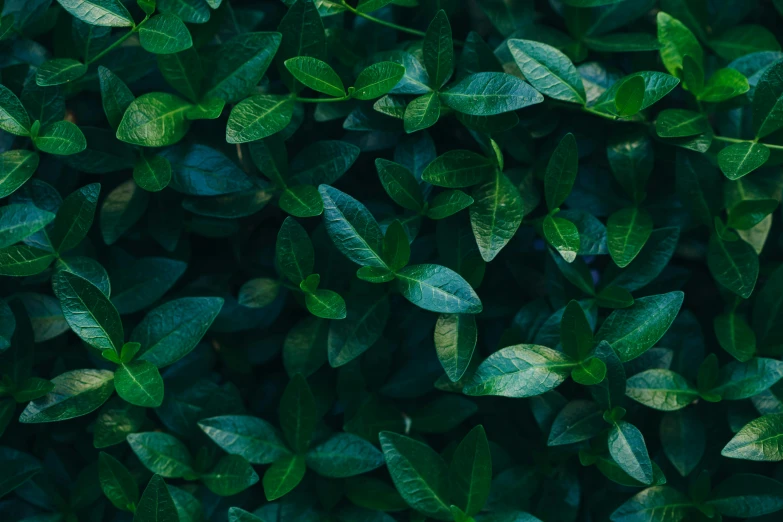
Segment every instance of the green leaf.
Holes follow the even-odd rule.
[[[393,0],[359,0],[356,9],[360,12],[367,13],[381,8],[388,4],[393,3]]]
[[[398,287],[403,296],[418,307],[435,312],[444,313],[459,313],[476,314],[481,312],[483,308],[479,298],[471,286],[458,274],[450,269],[443,266],[432,264],[410,265],[396,272]]]
[[[80,78],[86,74],[88,66],[76,60],[67,58],[55,58],[47,61],[40,66],[36,74],[36,83],[40,86],[54,86],[64,84]]]
[[[47,269],[55,257],[52,253],[47,251],[25,245],[16,245],[0,249],[0,275],[7,276],[28,276],[38,274]]]
[[[618,115],[624,117],[632,116],[640,111],[644,103],[645,83],[643,79],[639,76],[633,76],[622,82],[618,89],[614,99],[615,110]]]
[[[570,357],[576,360],[585,360],[594,346],[593,334],[592,329],[582,308],[577,301],[571,300],[565,308],[560,323],[560,339],[564,352]]]
[[[566,219],[548,215],[544,218],[543,225],[543,234],[548,243],[553,246],[567,263],[571,263],[575,260],[580,247],[581,242],[579,232],[576,226],[570,221]]]
[[[306,380],[301,375],[297,374],[291,380],[285,390],[281,399],[279,411],[281,428],[291,448],[298,454],[303,454],[309,446],[317,420],[315,401]]]
[[[384,238],[383,253],[384,260],[390,270],[395,271],[399,270],[408,264],[411,254],[410,244],[408,236],[405,229],[399,220],[394,220],[387,228]]]
[[[87,144],[86,139],[79,127],[69,121],[60,121],[51,124],[43,128],[37,136],[33,138],[33,142],[36,148],[43,152],[56,155],[64,156],[76,154],[83,151],[87,148]]]
[[[749,91],[750,88],[748,80],[743,74],[736,70],[731,68],[723,68],[715,71],[709,79],[703,90],[699,93],[698,97],[701,101],[716,103],[722,102],[741,95]]]
[[[520,79],[505,73],[483,72],[467,76],[444,92],[440,93],[441,101],[447,106],[459,112],[470,115],[483,116],[493,115],[516,110],[532,105],[543,102],[543,96]]]
[[[277,235],[276,252],[276,258],[278,266],[283,274],[294,283],[298,284],[311,274],[313,269],[314,257],[313,247],[309,237],[304,229],[295,219],[287,217]]]
[[[632,198],[637,205],[645,198],[645,186],[653,168],[654,157],[652,143],[648,135],[640,132],[630,132],[611,137],[607,147],[607,155],[613,175],[624,189]]]
[[[147,191],[154,192],[158,192],[167,187],[171,180],[172,176],[172,168],[170,163],[165,157],[156,155],[152,156],[141,153],[136,161],[133,171],[133,178],[138,186]]]
[[[289,455],[281,458],[273,463],[266,471],[263,478],[263,486],[266,497],[268,501],[273,501],[285,495],[295,488],[302,480],[306,471],[305,455]]]
[[[671,75],[678,76],[682,69],[684,56],[690,56],[700,67],[703,62],[703,51],[697,39],[686,25],[664,12],[657,13],[658,39],[661,45],[660,54],[664,65]]]
[[[474,428],[465,436],[457,447],[453,455],[449,471],[450,483],[450,497],[454,503],[461,507],[467,516],[474,516],[483,508],[490,494],[490,488],[492,480],[492,461],[488,441],[483,427],[479,425]]]
[[[467,314],[441,314],[438,319],[435,327],[434,340],[437,356],[444,370],[452,382],[456,382],[460,380],[467,370],[473,356],[477,341],[477,330],[475,316]]]
[[[609,433],[608,440],[609,452],[613,459],[628,475],[644,484],[651,484],[653,480],[653,469],[642,434],[636,427],[629,423],[621,420],[614,423]]]
[[[411,101],[407,106],[403,115],[405,132],[411,133],[429,128],[437,122],[440,116],[441,110],[441,105],[439,95],[434,92],[420,96]]]
[[[560,141],[553,153],[547,165],[545,177],[545,188],[547,207],[551,210],[559,208],[570,194],[577,175],[578,163],[578,153],[576,141],[572,133],[567,133]]]
[[[118,127],[124,114],[135,98],[131,91],[123,81],[106,67],[98,66],[98,76],[101,94],[102,105],[110,125],[114,130]]]
[[[610,516],[611,522],[640,522],[647,521],[674,522],[687,520],[687,516],[693,513],[694,504],[684,495],[675,489],[667,486],[655,486],[643,490],[617,508]]]
[[[152,17],[140,28],[139,33],[140,44],[146,51],[156,54],[172,54],[180,52],[192,47],[193,43],[190,33],[181,19],[175,15],[164,13]]]
[[[422,174],[422,180],[437,186],[452,188],[462,188],[478,184],[490,177],[497,169],[494,163],[484,156],[467,150],[452,150],[438,157],[427,165]]]
[[[517,398],[530,397],[542,394],[558,386],[567,378],[575,364],[571,358],[560,352],[541,346],[524,344],[504,348],[494,353],[482,362],[465,386],[462,392],[472,396],[493,395]]]
[[[731,312],[715,317],[713,324],[716,337],[721,347],[736,359],[741,362],[748,361],[755,354],[756,348],[756,335],[750,327],[744,317],[735,312]]]
[[[135,224],[144,214],[147,209],[149,198],[148,193],[140,189],[133,180],[129,180],[118,186],[108,194],[102,205],[100,213],[100,227],[104,242],[108,245],[113,244]]]
[[[659,433],[664,452],[671,463],[683,477],[687,476],[697,467],[703,456],[705,449],[705,430],[702,422],[694,409],[683,409],[676,412],[668,413],[662,417]]]
[[[735,474],[720,483],[711,493],[705,505],[713,507],[721,514],[728,517],[757,517],[778,511],[783,509],[783,484],[768,477],[752,474]]]
[[[653,230],[653,221],[648,212],[637,207],[633,207],[614,212],[607,221],[607,243],[611,257],[619,267],[624,268],[630,264],[642,250]]]
[[[571,444],[588,440],[596,436],[606,428],[606,423],[603,419],[603,412],[594,401],[576,400],[568,403],[562,408],[553,421],[547,442],[547,446],[555,446]]]
[[[37,169],[39,162],[39,156],[35,151],[17,150],[12,150],[0,154],[0,197],[5,197],[13,193],[26,183]]]
[[[131,341],[140,343],[143,348],[137,359],[153,362],[159,369],[172,364],[191,352],[202,338],[220,311],[223,304],[223,298],[189,297],[170,301],[150,311],[134,329],[130,337]]]
[[[727,226],[739,230],[747,230],[752,228],[762,221],[778,207],[778,201],[774,199],[760,199],[758,200],[744,200],[740,201],[728,210],[729,216]]]
[[[679,81],[676,77],[663,73],[652,71],[643,71],[631,74],[620,81],[616,81],[606,90],[600,96],[593,104],[590,108],[595,111],[612,115],[616,114],[616,105],[615,101],[617,93],[621,87],[635,77],[640,77],[645,81],[644,97],[641,106],[638,110],[643,110],[654,104],[665,96],[670,92],[678,85]]]
[[[237,455],[242,457],[252,464],[270,464],[290,454],[290,452],[275,428],[265,420],[255,417],[243,415],[226,415],[201,420],[198,424],[202,431],[226,452],[232,455]]]
[[[626,394],[631,398],[651,408],[663,411],[674,411],[685,407],[699,397],[698,391],[692,388],[684,377],[672,371],[664,369],[650,369],[634,375],[627,380]]]
[[[693,111],[681,109],[667,109],[658,114],[655,124],[655,128],[658,136],[665,138],[675,138],[691,136],[706,132],[711,128],[705,114]]]
[[[769,461],[774,462],[783,460],[783,451],[780,443],[783,438],[783,414],[768,414],[753,420],[747,424],[726,444],[721,453],[724,457],[756,461]]]
[[[383,431],[380,435],[381,447],[392,479],[401,496],[410,507],[423,514],[440,519],[448,519],[450,514],[448,468],[443,459],[425,444],[393,432]]]
[[[571,375],[572,379],[577,383],[587,386],[595,385],[601,383],[605,378],[607,370],[605,363],[602,360],[595,358],[580,362],[578,366],[572,370]]]
[[[436,14],[429,26],[424,37],[422,52],[424,64],[430,79],[430,86],[437,90],[441,88],[451,77],[454,65],[454,57],[451,26],[445,11],[441,9]],[[437,98],[437,93],[429,96]]]
[[[230,143],[244,143],[254,141],[268,137],[280,131],[288,125],[293,115],[294,105],[290,98],[286,97],[269,95],[257,95],[246,99],[234,106],[230,113],[226,133],[226,140]]]
[[[113,371],[84,369],[64,372],[51,380],[55,387],[51,392],[43,397],[30,402],[22,413],[19,419],[20,423],[41,423],[62,421],[86,415],[99,408],[112,394],[114,390]]]
[[[752,102],[753,126],[756,138],[762,138],[774,132],[783,127],[783,78],[780,74],[783,70],[783,63],[777,62],[766,69],[757,83]]]
[[[127,440],[131,448],[143,465],[153,473],[166,478],[180,478],[193,479],[195,472],[192,467],[192,457],[186,446],[175,437],[167,433],[159,432],[147,432],[145,433],[135,433],[128,435]]]
[[[525,211],[524,202],[517,187],[499,170],[495,168],[494,177],[476,187],[472,192],[473,204],[470,208],[470,216],[471,226],[480,252],[483,259],[488,262],[494,259],[513,237],[521,224]]]
[[[349,433],[337,433],[321,444],[308,451],[306,455],[307,465],[322,476],[333,478],[346,478],[366,473],[380,467],[384,464],[383,454],[369,442],[362,438]]]
[[[174,502],[171,494],[166,484],[161,475],[157,474],[153,476],[145,489],[134,515],[133,522],[178,522],[180,519]]]
[[[312,57],[302,56],[285,60],[285,68],[299,81],[306,86],[318,92],[322,93],[335,97],[343,97],[346,95],[344,85],[338,74],[325,62]]]
[[[161,147],[174,144],[181,140],[188,131],[189,123],[184,114],[192,106],[186,101],[169,93],[149,93],[136,98],[127,108],[117,129],[117,138],[121,141],[135,145],[150,147]]]
[[[332,187],[325,185],[320,185],[319,190],[324,202],[324,217],[326,229],[335,245],[348,259],[362,266],[387,267],[382,257],[383,249],[383,236],[380,227],[365,206],[350,196]]]
[[[101,488],[106,496],[117,509],[134,512],[139,501],[139,496],[138,487],[134,478],[123,464],[110,455],[104,452],[100,452],[98,461],[99,477]]]
[[[377,342],[382,333],[388,319],[390,310],[389,301],[385,294],[370,294],[359,296],[347,303],[348,312],[345,320],[331,323],[329,330],[328,343],[328,359],[331,366],[336,368],[348,363],[366,351]]]
[[[202,475],[202,480],[209,490],[219,496],[230,496],[235,495],[245,490],[255,484],[259,481],[259,477],[248,462],[244,458],[234,455],[228,455],[222,457],[214,468],[208,473]]]
[[[718,164],[722,172],[731,180],[737,180],[759,168],[765,164],[770,156],[770,149],[762,143],[746,142],[729,145],[721,149],[718,155]]]
[[[323,214],[323,202],[317,187],[310,185],[299,185],[286,188],[280,197],[278,203],[281,209],[296,217],[313,217]]]
[[[547,44],[530,40],[510,39],[507,45],[515,62],[531,85],[542,94],[554,99],[584,105],[586,101],[586,96],[581,76],[569,58],[559,50]]]
[[[133,19],[127,9],[120,0],[58,0],[58,2],[69,14],[82,21],[91,25],[114,27],[130,27],[134,25]]]
[[[733,361],[721,368],[720,375],[717,385],[709,391],[712,393],[717,394],[726,400],[739,400],[751,397],[767,389],[783,378],[783,362],[768,358],[752,358],[745,362]]]
[[[753,52],[772,51],[780,51],[781,48],[774,34],[762,25],[751,24],[733,27],[724,32],[718,38],[710,40],[709,44],[716,54],[727,60],[735,60]]]
[[[206,83],[205,87],[204,98],[219,98],[224,100],[228,103],[235,103],[247,96],[262,79],[280,46],[282,37],[280,33],[272,32],[251,32],[237,35],[225,43],[215,48],[214,67],[210,74],[205,77]]]
[[[0,129],[18,136],[30,136],[30,131],[31,123],[27,112],[19,100],[13,92],[4,85],[0,85]]]
[[[0,497],[3,497],[23,484],[43,470],[43,468],[38,460],[29,454],[7,447],[0,447],[0,463],[2,464],[4,472],[0,484]]]
[[[742,240],[728,241],[721,238],[716,232],[710,235],[707,256],[707,262],[710,272],[719,284],[745,299],[749,298],[755,286],[759,271],[759,261],[758,256],[752,246]]]
[[[429,203],[426,214],[430,219],[437,220],[444,219],[464,209],[469,207],[474,203],[474,199],[463,192],[459,190],[446,190],[437,194]]]
[[[386,192],[393,201],[404,208],[415,211],[419,211],[424,207],[424,202],[421,189],[418,182],[411,172],[405,167],[397,163],[380,158],[375,160],[375,165],[381,182]]]
[[[40,209],[31,204],[11,204],[0,208],[0,248],[5,248],[23,240],[42,229],[54,219],[55,215],[50,212]]]
[[[405,74],[405,67],[394,62],[386,61],[373,64],[360,72],[354,83],[354,90],[351,97],[361,100],[368,100],[377,98],[389,92],[398,84]]]
[[[139,406],[156,408],[161,405],[164,397],[164,387],[163,380],[156,366],[148,361],[141,360],[121,365],[115,373],[115,385],[118,395],[129,403]]]
[[[199,101],[202,97],[203,86],[205,73],[199,54],[193,47],[183,52],[171,54],[158,54],[157,59],[158,67],[166,82],[178,92],[193,102]],[[213,100],[220,98],[206,98]]]
[[[333,291],[324,289],[319,289],[305,295],[305,301],[307,309],[315,316],[327,319],[345,319],[347,314],[345,302],[339,294]]]
[[[54,292],[60,302],[66,320],[73,331],[86,343],[100,350],[110,349],[119,354],[120,349],[124,341],[123,327],[119,314],[114,306],[102,291],[85,279],[67,271],[60,271],[53,278],[53,284]]]
[[[596,342],[607,341],[623,362],[629,361],[643,354],[660,340],[674,321],[681,307],[684,297],[683,292],[675,291],[669,293],[638,298],[631,307],[614,311],[604,322],[596,335]]]

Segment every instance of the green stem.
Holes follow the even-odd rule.
[[[141,27],[149,20],[149,16],[146,16],[140,23],[136,25],[129,31],[119,38],[113,43],[105,49],[95,56],[86,61],[84,65],[89,65],[95,62],[101,58],[120,45],[131,36],[140,30]]]
[[[347,0],[341,0],[341,4],[349,11],[355,15],[366,19],[370,21],[399,31],[418,36],[423,38],[426,33],[418,30],[385,21],[365,13],[359,11],[347,3]],[[464,42],[457,40],[453,40],[453,44],[456,46],[463,46]]]
[[[733,138],[721,136],[714,136],[713,139],[719,141],[734,143],[760,143],[755,140],[750,140]],[[777,145],[773,144],[761,143],[763,145],[771,149],[779,150],[783,150],[783,145]]]
[[[350,95],[346,95],[346,96],[338,98],[301,98],[296,96],[292,96],[292,100],[297,102],[312,103],[325,103],[346,101],[352,98]]]

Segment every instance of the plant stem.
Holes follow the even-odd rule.
[[[84,65],[89,65],[93,63],[101,58],[120,45],[131,36],[140,30],[141,27],[149,20],[149,16],[146,16],[140,23],[136,25],[129,31],[119,38],[105,49],[95,56],[86,61]]]
[[[713,139],[715,140],[733,143],[760,143],[755,140],[750,140],[733,138],[721,136],[714,136]],[[776,150],[783,150],[783,145],[777,145],[773,144],[761,143],[768,148]]]
[[[380,19],[359,11],[347,3],[347,0],[341,0],[341,4],[349,11],[355,15],[366,19],[370,21],[396,30],[421,37],[425,36],[425,32],[414,29],[389,22]],[[453,40],[453,44],[456,46],[463,46],[464,42],[457,40]]]

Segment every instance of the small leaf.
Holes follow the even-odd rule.
[[[608,445],[610,454],[615,462],[627,473],[633,478],[645,484],[650,484],[653,480],[653,469],[642,434],[636,427],[625,421],[616,421],[609,433]]]
[[[699,397],[698,391],[692,388],[682,376],[672,371],[664,369],[650,369],[637,374],[628,379],[626,393],[631,398],[651,408],[663,411],[674,411],[685,407]]]
[[[622,117],[628,117],[638,113],[643,106],[645,89],[645,82],[640,76],[632,76],[623,82],[618,89],[614,99],[615,107],[617,114]]]
[[[758,418],[745,425],[729,442],[723,449],[721,453],[724,457],[758,461],[770,461],[774,462],[783,460],[783,451],[780,443],[783,438],[783,414],[770,414]]]
[[[637,207],[633,207],[618,211],[611,215],[607,222],[607,243],[611,257],[619,267],[624,268],[629,265],[640,252],[651,235],[653,228],[653,221],[648,212]]]
[[[185,113],[192,106],[187,102],[176,96],[166,93],[149,93],[136,98],[128,107],[117,129],[117,139],[135,145],[151,147],[161,147],[174,144],[182,139],[188,131],[189,124],[185,117]]]
[[[226,140],[230,143],[244,143],[254,141],[268,137],[280,131],[288,125],[293,115],[294,105],[290,98],[270,95],[256,95],[242,101],[233,108],[230,113],[226,131]]]
[[[377,98],[389,92],[403,77],[405,73],[405,68],[397,63],[387,61],[376,63],[362,70],[358,76],[354,84],[355,89],[352,94],[353,97],[360,100],[368,100]]]
[[[469,366],[476,346],[477,338],[477,330],[475,316],[467,314],[441,314],[436,322],[434,340],[437,356],[444,370],[452,382],[459,381],[465,373]]]
[[[516,110],[532,105],[543,102],[543,96],[520,79],[505,73],[487,72],[471,74],[440,94],[441,100],[447,106],[461,113],[479,116],[488,116]]]
[[[655,128],[658,136],[665,138],[677,138],[691,136],[704,133],[708,131],[710,127],[705,115],[701,113],[682,109],[667,109],[658,114],[655,124]]]
[[[423,46],[423,61],[431,82],[431,87],[438,90],[448,81],[452,74],[454,58],[451,26],[444,10],[439,10],[431,22],[424,37]],[[438,94],[433,94],[436,99]]]
[[[553,246],[567,263],[571,263],[575,260],[580,247],[580,237],[576,225],[566,219],[547,215],[543,222],[543,230],[544,236],[549,244]]]
[[[139,406],[156,408],[162,404],[164,393],[163,380],[156,366],[147,361],[136,361],[128,364],[122,364],[115,373],[115,385],[118,395],[129,403]]]
[[[299,81],[306,86],[318,92],[322,93],[335,97],[342,97],[346,95],[344,86],[339,76],[327,63],[312,57],[300,56],[285,61],[285,66],[292,75]]]
[[[480,299],[470,285],[460,276],[455,272],[443,266],[432,264],[410,265],[396,272],[399,289],[404,297],[414,304],[426,310],[442,313],[462,313],[473,314],[480,313],[483,309]]]
[[[165,482],[161,476],[157,474],[153,476],[145,489],[134,515],[133,522],[175,522],[179,521],[179,516],[171,494]]]
[[[56,59],[48,60],[39,67],[36,76],[36,83],[40,86],[52,86],[64,84],[82,77],[87,71],[87,65],[75,60],[67,58],[58,58]]]
[[[273,463],[266,471],[263,478],[263,484],[265,495],[268,501],[273,501],[285,495],[295,488],[301,481],[304,476],[306,470],[305,459],[305,455],[289,455],[281,458]]]
[[[110,455],[104,452],[100,452],[98,461],[100,485],[105,495],[117,509],[129,511],[134,511],[139,501],[138,487],[134,478],[123,464]]]
[[[78,126],[68,121],[59,121],[46,126],[40,132],[33,140],[36,147],[43,152],[56,155],[64,156],[76,154],[83,151],[87,148],[86,138]]]
[[[580,76],[570,59],[555,47],[537,41],[512,39],[508,41],[508,46],[512,56],[526,79],[541,93],[554,99],[584,105],[586,101],[585,89]]]
[[[764,165],[770,157],[770,149],[763,144],[751,142],[744,142],[731,145],[720,150],[718,154],[718,164],[721,170],[728,179],[735,180],[739,179]]]

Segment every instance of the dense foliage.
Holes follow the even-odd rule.
[[[783,0],[0,0],[0,297],[0,520],[36,522],[379,522],[439,520],[458,522],[684,522],[729,519],[780,520],[783,512],[783,322],[783,244],[778,207],[783,193],[783,58],[779,41]]]

